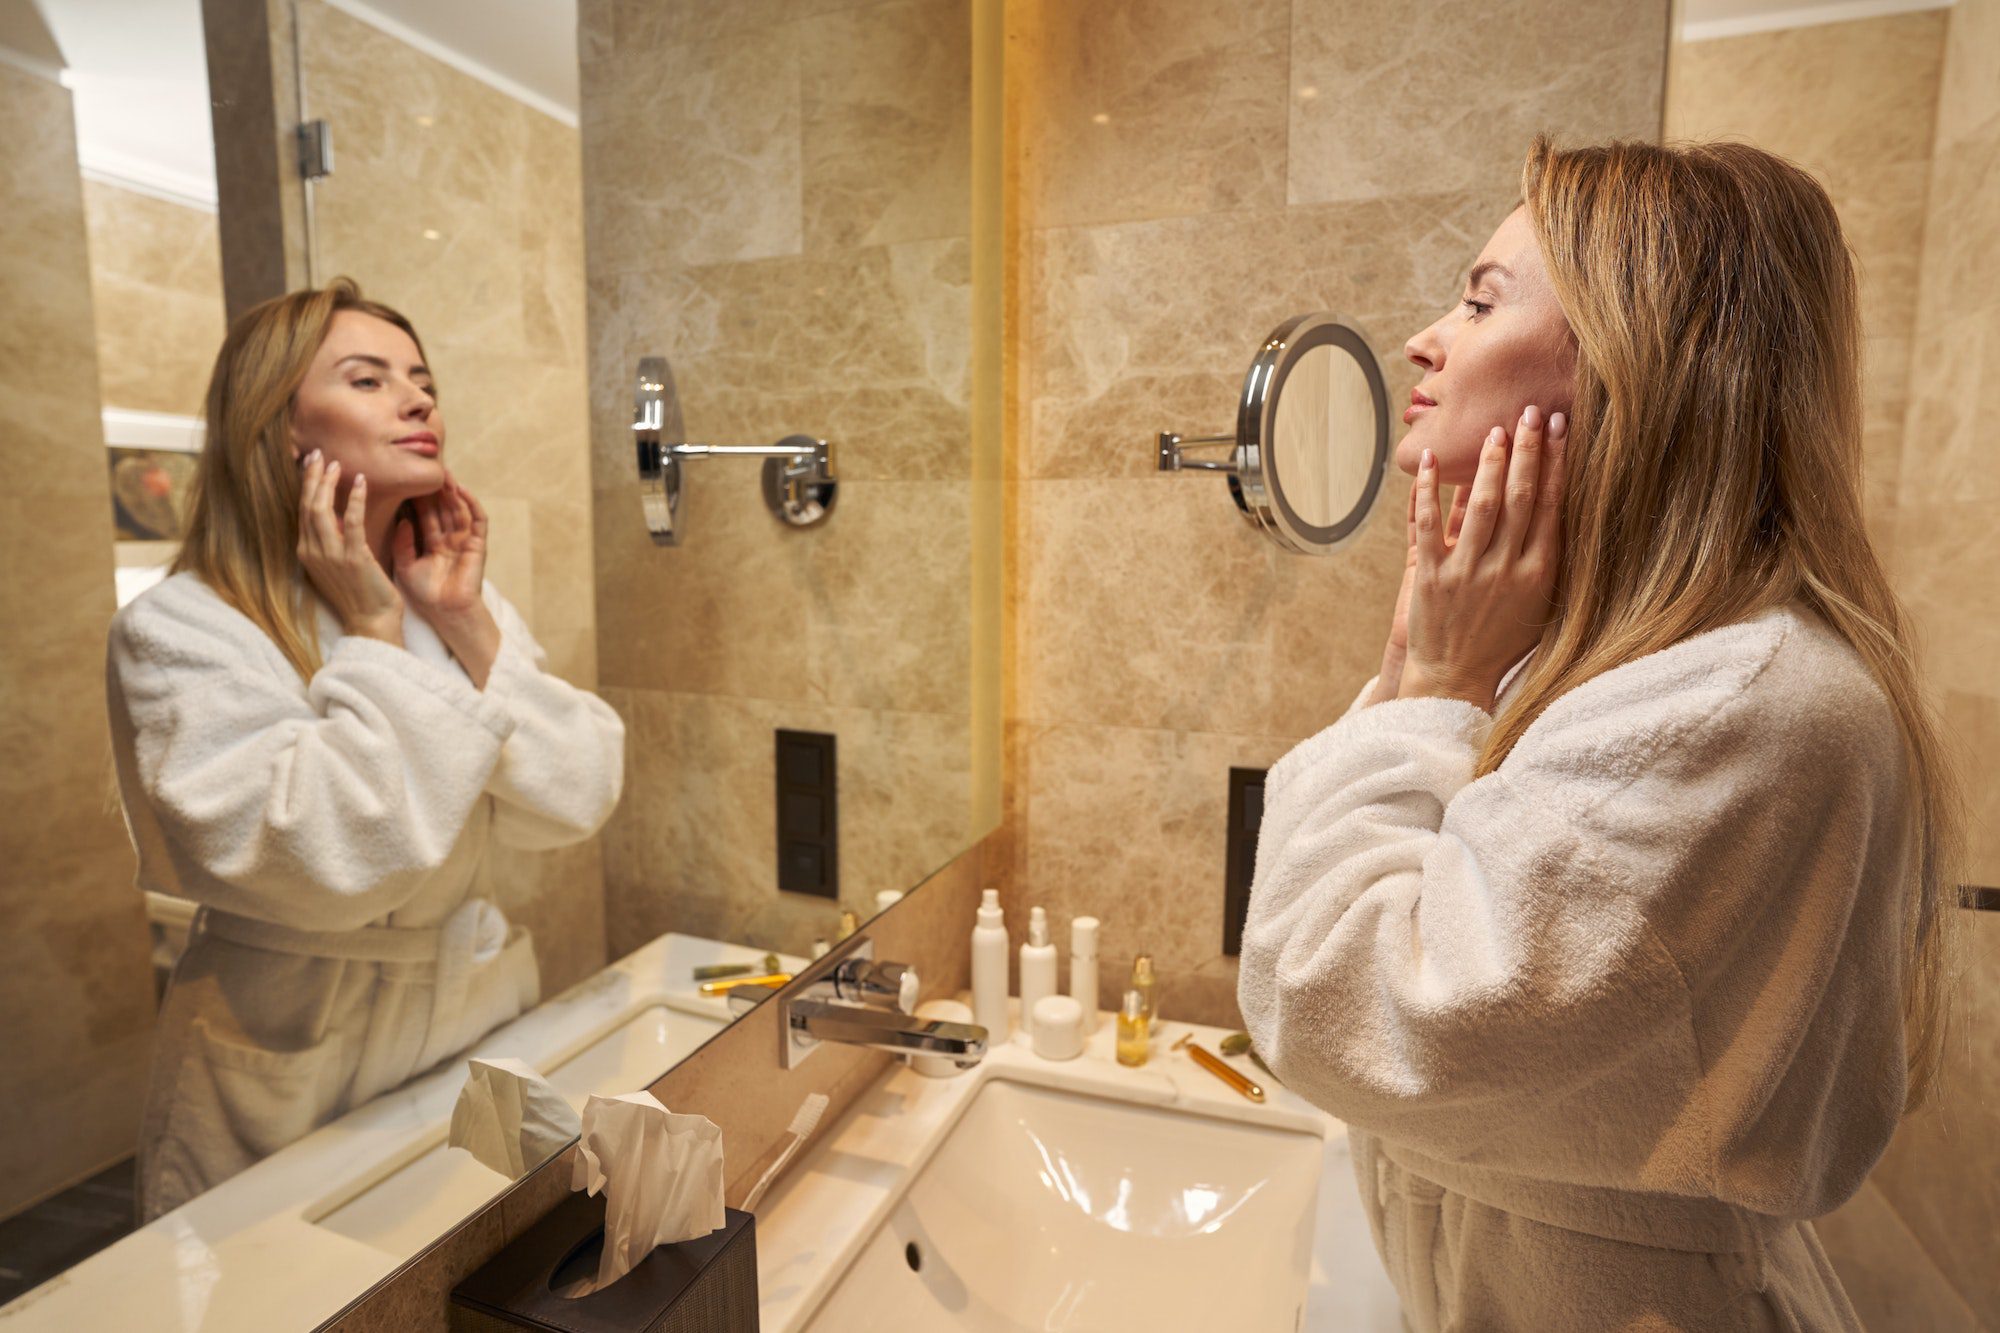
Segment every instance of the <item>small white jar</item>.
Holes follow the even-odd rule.
[[[1084,1044],[1082,1031],[1083,1007],[1074,997],[1062,995],[1046,995],[1036,1002],[1033,1017],[1033,1051],[1042,1059],[1057,1061],[1072,1059],[1081,1054]]]

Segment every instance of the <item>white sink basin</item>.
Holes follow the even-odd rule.
[[[1354,1180],[1344,1125],[1268,1079],[1262,1105],[1244,1099],[1171,1046],[1184,1031],[1213,1052],[1227,1033],[1211,1027],[1167,1022],[1141,1069],[1116,1064],[1110,1015],[1102,1015],[1082,1057],[1046,1062],[1018,1041],[1001,1041],[971,1072],[933,1079],[896,1064],[811,1142],[756,1210],[760,1321],[767,1333],[872,1333],[884,1329],[1025,1333],[1201,1329],[1402,1333],[1399,1303],[1377,1256]],[[1234,1057],[1228,1062],[1260,1079],[1254,1066]]]
[[[984,1086],[808,1326],[815,1331],[891,1327],[980,1331],[1204,1328],[1297,1329],[1304,1311],[1324,1140],[1317,1134],[1245,1124],[998,1080]]]

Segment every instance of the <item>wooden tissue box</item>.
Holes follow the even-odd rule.
[[[750,1213],[726,1208],[724,1226],[706,1237],[657,1247],[630,1272],[609,1287],[580,1298],[564,1297],[556,1289],[596,1272],[606,1206],[605,1198],[576,1192],[452,1291],[450,1314],[453,1333],[512,1333],[513,1329],[557,1330],[561,1333],[756,1333],[759,1327],[754,1218]]]

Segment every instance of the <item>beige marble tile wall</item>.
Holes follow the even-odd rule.
[[[1830,192],[1857,267],[1865,341],[1865,504],[1878,550],[1892,551],[1928,182],[1932,166],[1932,129],[1949,9],[1930,10],[1676,44],[1672,53],[1664,132],[1668,138],[1740,139],[1784,156],[1813,173]]]
[[[927,0],[769,0],[723,7],[587,0],[580,5],[599,654],[605,692],[630,726],[627,797],[605,840],[608,929],[614,956],[670,929],[804,951],[836,921],[829,900],[777,890],[772,771],[775,728],[833,731],[838,741],[841,900],[867,916],[878,890],[906,889],[986,831],[971,827],[970,44],[967,4]],[[636,361],[649,353],[669,357],[690,441],[768,445],[793,432],[834,440],[839,497],[826,523],[803,531],[782,526],[761,501],[758,459],[708,457],[686,462],[681,545],[656,548],[641,519],[629,433]]]
[[[104,628],[115,608],[112,523],[101,425],[83,201],[69,92],[55,81],[0,62],[0,175],[8,184],[0,221],[0,462],[8,479],[0,498],[0,710],[0,948],[0,1032],[6,1033],[0,1101],[10,1112],[0,1144],[0,1218],[127,1156],[135,1142],[154,1012],[147,926],[130,849],[115,802],[103,688]]]
[[[202,413],[204,391],[226,328],[216,213],[95,180],[84,180],[83,189],[90,251],[92,302],[96,312],[98,365],[105,406],[192,416]]]
[[[448,427],[446,461],[491,515],[488,577],[522,612],[549,655],[548,669],[589,689],[597,684],[586,407],[580,153],[576,130],[318,0],[299,5],[309,114],[334,124],[336,172],[315,193],[321,280],[343,272],[410,318],[425,341]],[[485,868],[498,901],[535,936],[547,996],[605,964],[601,844],[597,840],[543,854],[497,849]]]
[[[1155,955],[1164,1010],[1181,1018],[1235,1025],[1235,958],[1221,954],[1228,768],[1265,766],[1334,719],[1377,668],[1404,562],[1400,473],[1351,549],[1328,560],[1287,555],[1244,524],[1219,478],[1154,472],[1153,433],[1213,434],[1226,428],[1255,347],[1287,316],[1328,308],[1356,322],[1375,344],[1394,404],[1422,377],[1402,345],[1456,299],[1466,269],[1515,200],[1526,147],[1540,128],[1571,142],[1659,134],[1667,0],[1611,6],[1540,0],[1499,10],[1449,5],[1421,23],[1390,0],[1149,0],[1113,6],[1025,0],[1010,6],[1010,96],[1019,210],[1012,491],[1010,807],[1018,851],[1007,895],[1011,928],[1022,930],[1029,902],[1046,904],[1065,945],[1071,916],[1099,916],[1106,1007],[1138,950]]]
[[[1958,0],[1949,12],[1936,114],[1897,506],[1896,576],[1923,634],[1927,666],[1968,784],[1971,817],[1968,877],[1973,884],[2000,885],[2000,590],[1992,575],[2000,556],[1993,511],[2000,492],[2000,447],[1992,427],[2000,408],[2000,0]],[[1965,1020],[1952,1087],[1936,1111],[1907,1121],[1872,1179],[1987,1327],[2000,1327],[2000,1266],[1994,1263],[2000,1219],[2000,912],[1971,912],[1965,988]]]

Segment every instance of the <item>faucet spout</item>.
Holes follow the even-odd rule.
[[[898,1011],[845,1003],[837,1000],[804,998],[790,1005],[790,1021],[794,1031],[812,1042],[831,1041],[894,1053],[910,1053],[946,1056],[961,1070],[978,1064],[986,1052],[989,1031],[978,1025],[919,1018]]]

